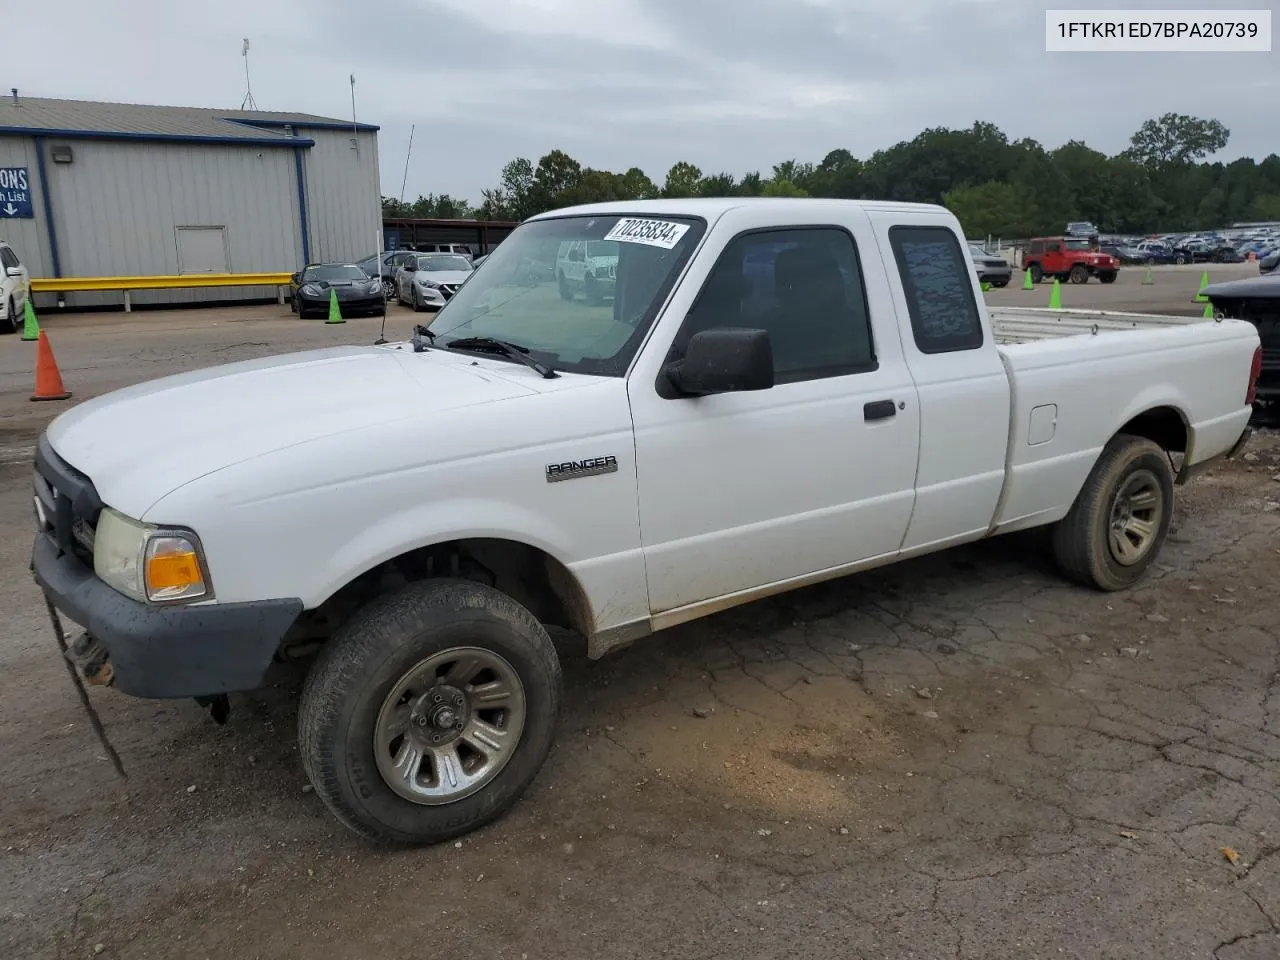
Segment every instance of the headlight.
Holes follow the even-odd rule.
[[[416,278],[418,283],[422,286],[435,289],[439,287],[438,283],[427,278],[420,276]]]
[[[301,292],[309,296],[319,296],[320,292],[319,288],[312,284],[307,284],[301,287]]]
[[[104,508],[95,531],[94,544],[94,569],[97,576],[114,589],[137,600],[161,603],[199,599],[209,594],[208,579],[194,534],[163,529],[131,519],[111,508]]]
[[[370,279],[368,283],[368,287],[371,292],[380,292],[382,289],[382,280],[376,277]]]

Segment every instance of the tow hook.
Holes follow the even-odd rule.
[[[87,684],[108,687],[114,682],[114,675],[108,652],[86,632],[82,632],[72,643],[66,653],[67,659],[75,666]]]

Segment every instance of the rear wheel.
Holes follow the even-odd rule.
[[[545,630],[524,607],[490,587],[460,580],[428,580],[411,584],[370,604],[343,627],[322,651],[306,682],[299,713],[299,741],[303,763],[315,790],[331,812],[350,829],[372,840],[403,844],[436,843],[471,831],[503,814],[533,780],[551,749],[560,700],[561,674],[556,652]]]
[[[1123,434],[1114,438],[1105,448],[1067,516],[1053,528],[1053,545],[1057,562],[1066,575],[1080,583],[1108,591],[1122,590],[1140,580],[1154,561],[1166,539],[1174,504],[1173,472],[1165,451],[1148,439]]]
[[[1070,282],[1074,284],[1083,284],[1087,283],[1089,276],[1089,269],[1080,263],[1071,268],[1069,275]]]
[[[1007,286],[1009,281],[1007,280],[999,280],[995,281],[992,281],[992,286],[996,288],[1003,288]]]
[[[1029,267],[1033,283],[1038,284],[1043,280],[1044,275],[1042,267],[1039,263],[1034,263]]]

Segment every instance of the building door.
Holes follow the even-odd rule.
[[[218,273],[230,273],[225,226],[178,226],[176,230],[179,274]]]

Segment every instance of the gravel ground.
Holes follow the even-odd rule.
[[[90,691],[130,776],[118,780],[85,722],[26,570],[31,526],[29,463],[0,463],[0,598],[0,797],[0,953],[17,958],[473,956],[530,960],[553,957],[938,958],[985,960],[1052,958],[1273,960],[1280,955],[1280,639],[1272,590],[1280,567],[1280,436],[1260,434],[1247,461],[1220,466],[1180,491],[1174,532],[1151,579],[1124,595],[1102,595],[1063,584],[1035,535],[1002,538],[779,597],[675,629],[593,664],[565,640],[566,705],[556,750],[532,789],[507,817],[455,845],[393,854],[371,849],[336,825],[306,786],[293,741],[297,673],[254,695],[233,698],[230,723],[218,728],[193,702],[139,702],[109,691]],[[303,325],[274,307],[47,319],[74,399],[175,370],[323,342],[371,342],[378,321]],[[52,405],[28,405],[30,344],[0,340],[0,424],[15,462]],[[1198,270],[1159,276],[1144,309],[1191,308]],[[1063,288],[1115,298],[1138,296],[1123,279],[1113,287]],[[397,309],[387,328],[403,336],[413,317]],[[1041,295],[1009,289],[989,296],[1013,302]]]

